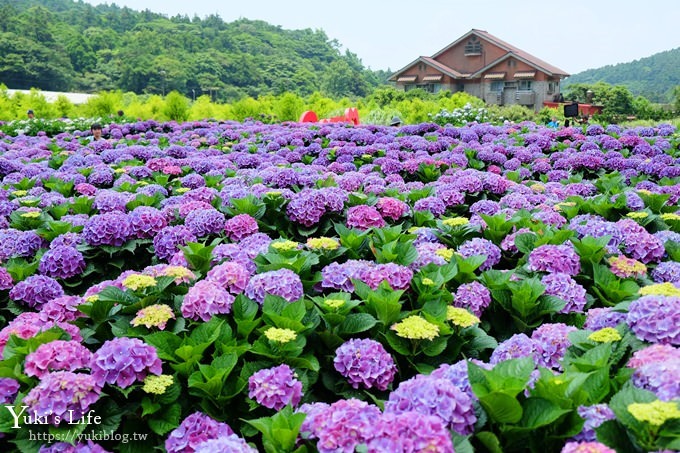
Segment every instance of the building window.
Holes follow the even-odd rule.
[[[548,82],[547,89],[547,94],[551,94],[555,92],[555,82]]]
[[[472,36],[465,46],[464,51],[465,55],[480,55],[482,51],[482,44],[476,36]]]
[[[493,92],[502,92],[505,82],[501,81],[492,81],[490,85],[490,91]]]
[[[516,67],[517,63],[515,60],[510,59],[507,63],[507,66],[513,68],[511,67]]]
[[[533,86],[533,81],[529,80],[520,80],[518,90],[523,91],[531,91]]]

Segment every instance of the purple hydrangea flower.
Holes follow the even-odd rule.
[[[250,277],[250,272],[242,265],[236,262],[230,261],[218,265],[212,268],[206,275],[206,280],[215,282],[235,295],[242,293],[246,287]]]
[[[659,263],[656,267],[651,273],[652,278],[655,282],[660,283],[667,282],[676,283],[680,283],[680,263],[675,261],[664,261],[666,262]]]
[[[381,228],[385,226],[385,221],[378,210],[374,206],[361,205],[351,207],[347,211],[347,226],[353,228],[364,230],[368,229],[372,227]]]
[[[182,423],[169,434],[165,442],[165,448],[168,453],[189,453],[194,452],[197,446],[209,440],[228,436],[234,433],[228,424],[218,422],[206,415],[200,412],[195,412],[183,420]]]
[[[162,229],[158,233],[153,239],[153,243],[156,256],[162,260],[168,260],[178,251],[180,246],[185,246],[188,242],[192,242],[196,241],[196,237],[189,228],[183,225],[176,226],[169,226]]]
[[[458,248],[458,252],[465,258],[473,256],[486,256],[486,259],[478,269],[482,271],[490,269],[495,265],[499,263],[501,259],[501,252],[500,248],[487,239],[479,238],[474,238],[465,242]]]
[[[266,407],[277,411],[289,404],[296,406],[299,402],[302,396],[302,383],[296,379],[296,375],[288,365],[284,364],[272,368],[259,370],[250,377],[248,386],[249,390],[249,397],[256,400],[259,404]]]
[[[581,268],[579,256],[571,245],[558,245],[546,244],[538,247],[531,251],[528,260],[528,268],[532,271],[536,271],[554,273],[564,273],[574,277],[579,273]]]
[[[593,308],[587,311],[586,316],[586,321],[583,327],[589,330],[596,331],[606,327],[615,327],[626,320],[626,313],[614,311],[613,307],[607,307],[603,308]]]
[[[241,453],[258,453],[258,450],[248,445],[244,439],[234,434],[227,436],[222,436],[215,439],[208,440],[197,445],[193,451],[196,453],[213,453],[218,452]]]
[[[540,365],[557,370],[561,370],[562,368],[560,361],[563,357],[567,349],[571,344],[568,338],[568,334],[579,329],[562,323],[548,323],[540,326],[532,333],[531,338],[538,346],[537,349],[540,353]]]
[[[53,239],[50,243],[49,248],[52,249],[63,246],[68,246],[75,247],[83,243],[84,239],[80,233],[69,232],[60,235]]]
[[[639,339],[653,343],[671,344],[675,345],[680,344],[680,297],[670,297],[658,295],[649,295],[641,297],[630,304],[626,322],[630,328]]]
[[[385,280],[389,283],[392,289],[399,290],[407,289],[410,285],[413,275],[413,271],[407,267],[393,263],[373,265],[368,265],[364,267],[359,271],[358,278],[374,290],[378,288],[381,282]]]
[[[641,388],[651,391],[662,401],[673,401],[680,398],[680,359],[676,358],[665,362],[657,362],[644,365],[636,369],[632,377],[632,381],[635,386]]]
[[[377,200],[376,207],[382,217],[391,219],[397,221],[409,212],[410,208],[406,203],[398,199],[389,197],[382,197]]]
[[[350,453],[355,451],[356,446],[367,442],[375,435],[374,426],[376,421],[381,415],[380,408],[356,399],[348,399],[335,402],[329,406],[324,403],[307,404],[300,407],[299,411],[309,415],[301,427],[301,433],[308,433],[307,438],[318,439],[316,446],[320,453],[333,453],[337,452]]]
[[[423,375],[416,376],[400,383],[397,389],[391,392],[389,398],[385,403],[385,413],[399,413],[414,411],[427,415],[435,415],[442,419],[446,425],[457,433],[463,435],[471,434],[476,420],[474,409],[471,398],[463,391],[455,387],[450,381]]]
[[[215,209],[211,208],[212,209],[204,209],[194,210],[188,213],[185,219],[185,226],[187,226],[196,237],[203,237],[212,234],[219,234],[224,230],[226,220],[224,214]]]
[[[48,330],[54,327],[58,327],[65,331],[74,341],[83,341],[78,327],[72,324],[65,322],[60,322],[53,319],[43,319],[43,313],[27,312],[19,315],[11,321],[0,332],[0,356],[11,334],[13,334],[22,339],[28,339],[36,335],[41,332]]]
[[[636,368],[632,377],[632,381],[635,386],[641,388],[651,391],[662,401],[671,401],[680,398],[680,349],[674,347],[668,344],[654,344],[638,351],[634,353],[633,357],[628,361],[628,367]]]
[[[8,404],[13,403],[18,392],[20,388],[20,384],[15,379],[2,377],[0,379],[0,404]]]
[[[605,404],[596,404],[591,406],[579,406],[577,410],[579,416],[585,420],[582,431],[573,438],[574,441],[588,442],[596,440],[595,428],[599,427],[605,421],[614,419],[615,415],[611,409]]]
[[[430,197],[421,198],[415,202],[413,207],[414,211],[428,211],[432,213],[435,217],[441,217],[446,211],[446,206],[444,202],[439,198],[430,196]]]
[[[565,301],[566,305],[558,312],[563,313],[582,312],[587,301],[585,288],[580,285],[569,275],[565,273],[552,273],[542,277],[541,282],[545,287],[545,294],[556,297]]]
[[[483,285],[476,281],[463,284],[459,286],[454,295],[454,299],[452,305],[459,308],[463,308],[468,310],[476,316],[480,318],[491,302],[491,295],[489,290]]]
[[[255,273],[257,266],[247,251],[236,244],[230,243],[228,244],[220,244],[214,248],[212,253],[213,257],[212,263],[215,264],[227,260],[238,263],[244,267],[249,273],[251,275]]]
[[[321,272],[322,276],[321,286],[324,288],[329,288],[341,290],[347,292],[351,292],[355,289],[351,279],[359,279],[360,274],[365,268],[370,267],[372,263],[362,260],[349,260],[341,264],[333,262],[324,267]]]
[[[88,439],[87,443],[77,443],[73,445],[63,442],[58,442],[41,446],[38,453],[111,453],[98,444],[97,444]]]
[[[369,453],[396,452],[424,452],[429,451],[443,453],[454,453],[450,432],[442,419],[436,416],[423,414],[416,411],[398,413],[384,413],[378,420],[373,429],[373,437],[368,441],[367,448]]]
[[[252,276],[246,287],[244,292],[247,297],[262,305],[267,294],[281,297],[290,302],[296,301],[302,297],[303,293],[303,287],[299,276],[291,270],[283,268],[275,271],[270,271]]]
[[[66,279],[79,275],[85,270],[86,264],[82,253],[72,246],[51,247],[41,258],[39,268],[39,272],[50,277]]]
[[[122,388],[128,387],[137,381],[143,381],[149,373],[157,375],[162,374],[162,365],[155,348],[136,338],[119,337],[107,341],[94,353],[91,364],[91,372],[96,382],[100,387],[107,383],[116,385]]]
[[[105,245],[116,246],[122,246],[130,237],[132,233],[129,215],[119,212],[111,212],[92,216],[85,224],[83,231],[84,238],[87,244],[93,246]]]
[[[40,378],[51,371],[73,371],[89,367],[92,357],[92,353],[80,343],[76,341],[55,340],[51,342],[40,345],[35,351],[28,354],[25,359],[24,366],[26,375],[31,376],[36,376]]]
[[[115,212],[113,211],[124,212],[127,210],[126,205],[130,200],[132,194],[120,192],[113,190],[101,190],[95,194],[94,207],[99,210],[100,213]]]
[[[468,360],[463,359],[452,365],[446,363],[442,364],[429,375],[433,378],[445,379],[450,381],[454,386],[467,394],[472,400],[476,400],[477,397],[472,390],[468,375]],[[475,359],[468,359],[477,365],[488,370],[493,367],[490,365]]]
[[[78,310],[77,306],[84,303],[83,297],[75,296],[67,296],[65,295],[51,300],[42,305],[39,315],[42,320],[46,322],[69,322],[81,317],[87,316],[82,312]]]
[[[75,185],[74,190],[78,193],[82,195],[91,196],[95,195],[97,191],[96,187],[88,183],[80,183]]]
[[[50,423],[56,426],[63,421],[78,421],[89,411],[89,407],[99,399],[101,388],[94,376],[66,371],[59,371],[44,375],[38,383],[22,401],[28,406],[27,412],[41,417],[45,416]]]
[[[562,449],[560,453],[616,453],[614,450],[601,443],[596,441],[590,442],[567,442]]]
[[[532,357],[536,363],[540,363],[542,359],[542,351],[539,344],[521,332],[520,334],[516,334],[499,344],[497,348],[493,352],[488,362],[493,365],[507,360],[526,357]]]
[[[21,302],[31,307],[35,307],[39,308],[48,301],[64,295],[64,291],[60,284],[53,278],[41,275],[34,275],[29,277],[25,280],[18,283],[11,289],[9,295],[10,299]]]
[[[132,211],[129,215],[131,227],[131,236],[138,238],[152,238],[158,234],[161,230],[167,226],[167,220],[163,212],[153,207],[147,206],[139,206]]]
[[[209,280],[203,280],[198,282],[189,289],[183,300],[181,307],[182,315],[186,318],[194,320],[200,319],[207,322],[215,315],[230,313],[232,304],[236,298],[217,282]]]
[[[626,236],[625,240],[624,240],[626,247],[625,251],[629,256],[646,264],[652,262],[658,262],[662,260],[666,252],[665,253],[664,243],[657,237],[646,232],[636,233]]]
[[[4,267],[0,267],[0,290],[4,290],[11,289],[14,285],[13,279],[11,275]]]
[[[247,214],[239,214],[227,220],[224,225],[224,230],[228,238],[234,241],[240,241],[246,237],[256,233],[259,231],[259,227],[255,218]]]
[[[418,256],[416,260],[409,265],[410,269],[417,270],[430,264],[435,264],[438,266],[444,266],[447,262],[443,257],[437,254],[437,250],[446,248],[446,246],[440,243],[432,242],[425,242],[417,243],[417,238],[414,243]]]
[[[396,366],[392,357],[379,342],[371,339],[350,339],[338,348],[334,359],[334,368],[349,381],[353,388],[357,389],[361,386],[368,389],[374,388],[385,391],[394,378],[396,371]]]
[[[315,190],[308,189],[304,189],[293,196],[286,208],[286,212],[291,221],[295,222],[307,227],[310,227],[318,223],[326,212],[326,201],[324,195]]]
[[[19,255],[16,250],[18,243],[23,232],[13,229],[0,229],[0,260],[4,261]]]
[[[646,347],[633,353],[627,364],[628,367],[637,368],[650,364],[657,363],[661,363],[669,361],[675,361],[680,360],[680,349],[668,344],[660,344],[656,343]]]

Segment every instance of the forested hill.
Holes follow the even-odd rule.
[[[11,88],[24,89],[35,87],[43,90],[95,92],[118,89],[140,93],[163,94],[175,89],[189,97],[210,94],[217,100],[231,100],[247,95],[255,96],[292,91],[304,96],[319,90],[334,97],[367,95],[374,87],[385,83],[388,72],[367,70],[357,56],[349,51],[340,52],[340,43],[329,39],[323,30],[286,30],[261,21],[242,19],[228,23],[215,15],[202,18],[183,16],[169,17],[159,14],[106,4],[95,6],[80,1],[64,0],[0,0],[0,82]]]
[[[569,77],[564,85],[583,83],[589,84],[600,81],[614,85],[624,85],[635,95],[641,95],[653,102],[658,102],[662,103],[671,102],[673,98],[673,89],[680,84],[680,47],[672,50],[662,52],[631,62],[605,66],[601,68],[587,70]]]

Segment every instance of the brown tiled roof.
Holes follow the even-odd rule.
[[[435,59],[450,48],[474,34],[488,41],[493,43],[501,48],[543,71],[554,75],[569,76],[567,72],[540,59],[506,42],[483,30],[473,29],[472,30],[434,54],[431,58]],[[479,74],[480,70],[475,74]],[[503,59],[502,57],[499,61]]]
[[[418,62],[422,62],[439,71],[454,78],[464,78],[464,76],[457,71],[437,61],[430,57],[421,56],[392,74],[387,80],[397,80],[398,76],[405,71],[410,68]]]
[[[542,60],[506,42],[483,30],[474,29],[471,31],[480,36],[481,36],[499,46],[515,54],[535,66],[553,74],[566,76],[570,75],[565,71]]]
[[[458,78],[462,78],[463,76],[462,74],[454,69],[439,62],[430,57],[421,57],[422,60],[433,67],[453,77]]]

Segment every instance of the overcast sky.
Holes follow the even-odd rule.
[[[628,62],[680,47],[680,3],[676,0],[569,0],[565,1],[531,0],[514,1],[500,0],[463,1],[457,0],[391,0],[386,1],[368,0],[241,0],[223,1],[201,0],[118,0],[112,1],[84,0],[92,4],[112,3],[138,10],[147,10],[172,16],[178,14],[203,17],[216,13],[227,23],[242,18],[262,20],[285,29],[322,29],[330,39],[336,39],[342,47],[356,54],[367,68],[397,71],[421,55],[431,56],[472,29],[481,29],[572,74],[606,65]]]

